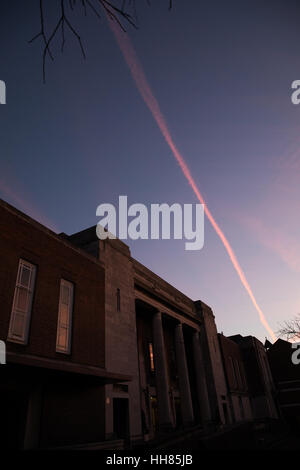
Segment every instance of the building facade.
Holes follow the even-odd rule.
[[[276,404],[276,390],[267,355],[264,345],[256,338],[252,336],[244,337],[240,335],[230,336],[230,338],[239,345],[242,353],[243,360],[245,367],[247,381],[250,395],[251,406],[254,419],[264,419],[269,418],[274,419],[278,419],[279,417]]]
[[[1,419],[8,424],[2,430],[2,442],[14,448],[48,448],[110,442],[115,445],[121,442],[133,445],[156,438],[177,429],[223,426],[260,416],[276,416],[272,398],[272,378],[268,378],[260,343],[254,338],[233,337],[232,341],[218,334],[214,315],[210,307],[200,300],[193,301],[133,258],[127,245],[119,240],[98,240],[95,226],[72,235],[56,234],[1,200],[0,203],[0,255],[2,262],[0,266],[0,339],[6,343],[7,364],[0,368]],[[258,391],[255,374],[263,378]],[[230,357],[236,368],[234,377]],[[251,396],[252,413],[249,407],[249,392]]]
[[[201,301],[194,302],[133,258],[127,245],[119,240],[99,240],[96,235],[96,228],[93,227],[68,237],[70,241],[102,261],[105,267],[105,307],[106,367],[118,374],[129,373],[132,379],[127,389],[112,385],[106,385],[106,437],[124,437],[125,429],[120,432],[114,417],[122,398],[123,413],[128,415],[127,431],[131,441],[149,440],[162,433],[181,427],[187,427],[199,424],[205,425],[230,422],[231,418],[224,412],[225,406],[229,410],[226,387],[214,318],[211,309]]]
[[[299,351],[292,347],[292,343],[279,339],[269,347],[267,353],[272,373],[275,383],[277,391],[277,401],[281,415],[284,418],[285,422],[295,429],[299,429],[300,421],[300,376]],[[292,361],[292,356],[297,351],[297,361]]]
[[[249,389],[247,381],[244,363],[239,345],[222,334],[218,334],[219,341],[222,355],[223,363],[226,379],[227,387],[230,399],[230,403],[231,411],[234,422],[251,421],[253,418],[250,401]]]
[[[24,449],[52,447],[104,440],[105,436],[105,383],[128,381],[129,376],[111,373],[105,368],[105,271],[100,262],[2,201],[0,205],[0,260],[0,339],[6,343],[6,364],[0,368],[0,388],[1,446]]]

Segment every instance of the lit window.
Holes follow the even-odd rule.
[[[73,290],[74,292],[73,284],[61,278],[59,303],[58,322],[57,331],[56,350],[57,352],[70,353],[71,339],[71,325],[72,321],[73,299]]]
[[[32,307],[33,292],[34,288],[36,272],[36,266],[20,258],[14,295],[12,311],[10,321],[8,336],[8,340],[9,340],[26,344],[28,340],[28,335],[30,319]]]
[[[150,364],[150,368],[151,372],[154,372],[155,368],[154,367],[154,358],[153,349],[153,345],[150,341],[149,346],[149,354]]]

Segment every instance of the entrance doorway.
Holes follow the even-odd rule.
[[[180,399],[179,397],[175,397],[174,401],[175,409],[176,423],[176,427],[180,427],[182,424],[182,415]]]
[[[227,403],[224,403],[223,401],[223,410],[225,422],[225,424],[229,424],[229,417],[228,412]]]
[[[151,405],[152,423],[152,427],[154,436],[157,432],[158,428],[158,414],[157,401],[156,397],[152,396],[151,397]]]
[[[116,437],[120,439],[125,439],[129,437],[129,410],[128,399],[124,398],[113,398],[113,430]]]

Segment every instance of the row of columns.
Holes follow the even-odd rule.
[[[155,360],[156,380],[160,429],[165,430],[173,427],[172,411],[170,399],[168,373],[162,321],[162,314],[158,310],[153,317],[153,339]],[[179,382],[180,396],[183,425],[188,426],[194,422],[194,416],[189,376],[182,325],[180,322],[175,328],[175,344]],[[193,332],[193,353],[194,357],[197,392],[200,408],[202,420],[206,422],[210,420],[211,416],[204,369],[198,331]]]

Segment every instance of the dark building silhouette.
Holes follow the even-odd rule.
[[[252,411],[254,419],[260,419],[269,418],[278,419],[278,414],[275,398],[276,396],[276,391],[266,351],[263,344],[256,338],[252,336],[248,336],[244,337],[240,335],[236,335],[228,337],[239,345],[242,355],[246,373]]]
[[[248,421],[253,419],[249,393],[249,390],[244,363],[241,350],[238,344],[222,334],[218,334],[222,356],[227,385],[230,401],[231,412],[234,422]]]
[[[293,363],[292,358],[292,354],[296,351],[290,342],[279,339],[274,344],[269,346],[267,353],[272,373],[277,389],[277,402],[278,402],[281,414],[288,424],[292,425],[292,427],[299,430],[300,420],[300,364]]]

